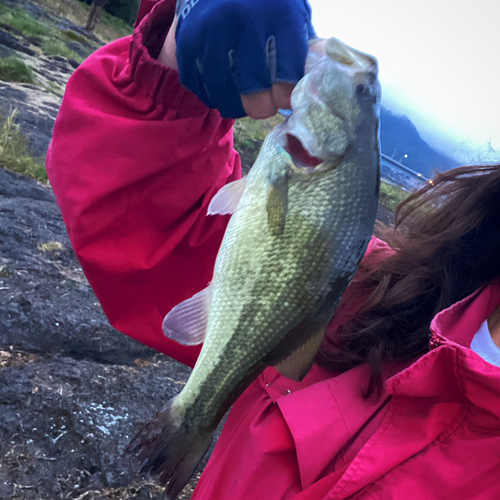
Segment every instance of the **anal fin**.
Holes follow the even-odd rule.
[[[205,338],[208,322],[208,312],[210,301],[210,286],[209,286],[192,297],[175,306],[165,317],[162,325],[165,336],[184,345],[196,345],[202,343]]]

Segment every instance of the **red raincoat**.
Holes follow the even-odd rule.
[[[93,54],[71,77],[55,128],[47,163],[49,175],[75,251],[111,323],[121,331],[192,366],[198,351],[167,341],[159,330],[163,316],[173,305],[207,286],[226,221],[223,217],[206,218],[206,207],[211,197],[223,184],[240,176],[238,157],[232,148],[231,123],[208,109],[178,83],[177,73],[154,61],[173,15],[174,0],[142,1],[140,19],[145,16],[132,37],[116,41]],[[499,500],[500,494],[500,371],[469,349],[472,339],[479,326],[500,303],[500,286],[494,285],[440,313],[432,323],[431,351],[409,366],[393,365],[386,368],[384,394],[378,402],[362,398],[369,374],[366,364],[338,375],[315,366],[302,383],[292,382],[269,368],[247,390],[235,404],[211,458],[194,493],[193,500],[235,500],[407,499]],[[337,314],[329,327],[334,331],[365,300],[353,284],[343,297],[343,314]],[[374,265],[390,251],[381,242],[373,239],[364,261]]]
[[[369,367],[364,365],[336,375],[315,365],[304,381],[298,384],[282,376],[273,368],[267,369],[243,394],[234,405],[210,460],[199,481],[192,500],[348,500],[392,500],[396,499],[421,500],[500,500],[500,368],[491,365],[470,349],[474,334],[500,303],[500,285],[496,284],[454,305],[436,316],[432,323],[431,351],[412,364],[393,364],[386,368],[384,392],[380,400],[365,400],[362,395],[367,386]],[[342,298],[343,306],[329,327],[334,331],[366,300],[353,283]],[[365,256],[365,265],[374,265],[390,251],[381,241],[373,239]]]
[[[191,366],[195,361],[200,347],[182,348],[162,335],[161,326],[163,317],[174,306],[207,286],[211,279],[215,259],[229,217],[206,217],[207,207],[214,194],[225,184],[240,177],[240,158],[233,148],[232,120],[222,119],[218,111],[209,109],[191,92],[180,85],[177,72],[158,63],[156,59],[174,15],[175,0],[166,0],[156,3],[149,0],[141,5],[140,22],[133,35],[106,45],[88,58],[70,78],[54,129],[47,157],[47,172],[77,257],[111,324],[120,331]],[[153,12],[142,19],[153,5]]]

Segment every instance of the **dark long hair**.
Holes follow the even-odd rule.
[[[394,227],[378,225],[375,233],[397,251],[374,269],[368,269],[361,264],[362,276],[358,284],[368,295],[368,300],[349,322],[326,337],[317,357],[318,364],[335,371],[344,371],[364,362],[370,363],[371,375],[367,395],[380,391],[382,384],[381,371],[384,361],[396,360],[405,361],[413,359],[428,351],[431,319],[439,312],[500,277],[500,165],[491,165],[460,167],[438,175],[427,185],[412,195],[397,208]]]

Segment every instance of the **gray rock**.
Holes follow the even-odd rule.
[[[0,28],[13,34],[18,37],[24,38],[24,36],[22,32],[18,30],[7,24],[1,23],[0,24]]]
[[[0,115],[6,117],[16,110],[17,112],[16,123],[19,124],[28,141],[28,147],[32,156],[44,159],[51,137],[53,127],[61,101],[61,97],[28,84],[20,84],[5,82],[0,82]]]
[[[20,175],[0,169],[0,499],[76,498],[82,495],[91,499],[164,499],[162,489],[155,483],[132,476],[123,457],[123,449],[133,435],[166,401],[181,390],[191,369],[132,340],[110,327],[71,250],[60,214],[50,188]],[[179,498],[188,499],[196,481],[196,477]]]
[[[57,353],[109,363],[133,364],[136,358],[150,359],[156,355],[154,351],[114,330],[109,324],[83,274],[69,242],[60,213],[50,189],[22,176],[0,170],[0,246],[1,262],[9,271],[8,278],[3,278],[0,287],[0,345],[12,346],[23,351]]]
[[[54,202],[54,197],[52,191],[48,186],[44,186],[34,181],[28,179],[24,176],[4,169],[0,169],[0,197],[7,198],[16,198],[21,204],[23,198],[33,200]]]
[[[140,367],[122,367],[60,357],[7,368],[0,370],[0,482],[6,495],[12,492],[16,485],[26,500],[44,498],[73,498],[89,490],[125,487],[133,480],[123,456],[124,449],[140,425],[151,418],[167,397],[172,397],[181,390],[188,375],[187,371],[178,374],[177,378],[172,378],[173,362],[166,360]]]
[[[36,56],[36,52],[25,45],[19,42],[17,38],[6,31],[4,29],[0,29],[0,44],[6,47],[25,54],[32,56]]]
[[[35,46],[40,48],[43,43],[43,39],[40,38],[35,36],[31,36],[27,38],[30,44]]]
[[[76,42],[66,42],[67,47],[74,52],[83,58],[86,58],[89,54],[89,50],[82,43]]]

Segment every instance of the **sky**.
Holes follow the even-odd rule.
[[[498,22],[499,5],[493,0],[313,0],[309,0],[313,10],[313,23],[318,35],[325,38],[333,36],[352,47],[375,56],[379,63],[379,75],[382,88],[382,105],[394,112],[407,115],[430,145],[463,163],[500,161],[500,30]]]

